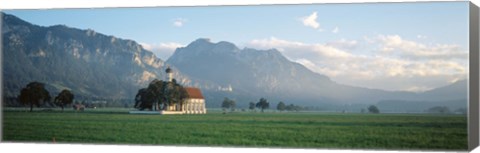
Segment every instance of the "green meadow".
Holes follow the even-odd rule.
[[[104,144],[130,144],[163,145],[202,146],[264,147],[275,148],[303,148],[380,149],[449,150],[467,150],[467,119],[465,115],[394,114],[355,114],[300,112],[237,112],[224,114],[220,111],[211,111],[207,114],[197,115],[151,115],[129,114],[127,110],[111,110],[88,110],[84,112],[66,111],[42,111],[26,112],[22,110],[4,110],[2,119],[3,127],[3,141],[14,142],[71,143]]]

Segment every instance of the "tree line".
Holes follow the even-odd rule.
[[[93,98],[95,99],[76,101],[74,95],[71,90],[66,89],[62,90],[57,96],[52,99],[50,92],[45,88],[45,84],[40,82],[35,81],[31,82],[21,89],[19,95],[15,97],[6,97],[6,101],[11,101],[11,103],[3,103],[12,106],[16,106],[29,107],[32,112],[34,107],[60,107],[63,111],[66,106],[80,104],[78,105],[82,105],[86,108],[107,107],[123,107],[127,108],[132,106],[131,102],[130,104],[131,99],[103,99]]]
[[[270,102],[265,98],[261,98],[257,101],[259,102],[252,102],[254,101],[249,102],[248,109],[251,111],[255,111],[256,109],[260,109],[261,112],[265,112],[263,111],[270,108]],[[286,105],[284,102],[280,101],[277,105],[276,110],[281,111],[300,111],[305,109],[301,106],[296,105],[292,104]],[[235,111],[236,107],[236,101],[232,99],[225,97],[221,105],[221,107],[225,114],[229,109],[231,112]]]
[[[296,112],[305,110],[309,110],[309,108],[307,107],[303,107],[298,105],[292,104],[288,104],[288,105],[282,101],[281,101],[276,105],[276,110],[281,112],[286,111],[296,111]],[[256,109],[260,109],[263,113],[265,109],[269,109],[270,107],[270,102],[269,102],[264,98],[260,98],[258,102],[252,102],[254,101],[249,102],[248,109],[251,111],[255,111]],[[235,111],[237,104],[235,100],[225,97],[222,103],[221,102],[221,107],[224,113],[226,113],[229,109],[231,113],[232,112]],[[370,113],[376,114],[380,113],[380,111],[378,107],[374,105],[370,105],[367,109],[361,109],[361,113],[365,113],[367,110],[369,114]],[[244,109],[241,110],[244,111]]]
[[[49,91],[45,89],[45,87],[44,83],[38,82],[35,81],[28,84],[23,88],[21,89],[20,94],[17,98],[18,102],[23,105],[26,106],[30,106],[30,112],[32,112],[34,106],[39,107],[47,103],[51,103],[51,97]],[[70,90],[64,89],[54,98],[53,103],[54,105],[59,106],[61,107],[63,112],[65,106],[72,103],[74,98],[74,96]]]
[[[177,83],[175,79],[170,82],[155,79],[145,88],[140,89],[135,97],[135,103],[133,107],[142,110],[148,109],[151,110],[165,110],[169,106],[177,104],[182,104],[187,96],[187,93],[184,87]],[[29,106],[32,112],[34,106],[39,107],[46,104],[52,104],[52,98],[49,91],[45,89],[45,84],[43,83],[34,81],[29,83],[25,87],[21,89],[20,94],[16,98],[17,102],[24,106]],[[73,103],[74,95],[70,90],[64,89],[53,99],[53,105],[61,107],[62,112],[66,106]],[[259,108],[262,113],[266,109],[270,109],[270,102],[265,98],[261,98],[256,102],[251,101],[248,108],[251,112]],[[281,111],[300,111],[306,108],[297,105],[291,104],[288,105],[281,101],[276,105],[276,110]],[[225,97],[221,105],[224,112],[228,110],[232,112],[236,109],[236,101]],[[439,112],[444,113],[450,111],[442,107],[437,107],[427,110],[431,112]],[[367,109],[369,113],[380,113],[380,110],[374,105],[370,105]],[[89,105],[95,106],[95,104],[83,101],[82,104],[86,106]],[[128,107],[128,103],[124,103],[124,107]],[[104,103],[105,108],[109,103]],[[363,108],[362,113],[366,111]]]
[[[270,104],[265,98],[260,98],[260,99],[257,103],[251,102],[249,104],[249,109],[251,110],[255,110],[255,108],[257,108],[261,110],[261,112],[264,112],[264,110],[269,108]],[[223,108],[224,113],[226,113],[226,111],[230,109],[231,113],[232,112],[235,110],[236,106],[236,101],[225,97],[221,105],[222,110]]]

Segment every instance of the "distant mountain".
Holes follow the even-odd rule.
[[[314,73],[297,63],[293,63],[289,61],[276,50],[272,50],[260,51],[253,49],[246,48],[241,50],[231,43],[223,41],[216,43],[212,43],[207,39],[198,39],[187,46],[183,48],[178,48],[172,56],[166,62],[173,65],[183,73],[189,76],[193,79],[203,80],[217,84],[224,87],[233,87],[233,93],[248,96],[257,101],[262,96],[269,98],[275,97],[279,99],[296,96],[296,99],[301,99],[313,92],[315,92],[302,87],[300,82],[307,82],[332,83],[326,76]]]
[[[460,109],[467,109],[467,96],[468,91],[467,84],[468,84],[467,80],[459,80],[449,85],[441,87],[421,93],[414,99],[404,100],[385,100],[377,102],[377,106],[381,109],[388,112],[422,112],[436,106],[446,106],[452,111]]]
[[[240,49],[232,43],[223,41],[214,43],[207,39],[201,38],[191,43],[185,47],[179,48],[173,54],[166,62],[176,67],[183,73],[194,79],[202,80],[224,86],[232,87],[232,92],[229,94],[213,90],[207,90],[206,92],[216,98],[211,100],[218,103],[224,98],[221,96],[229,96],[239,100],[245,104],[249,101],[256,101],[261,97],[265,97],[275,103],[279,101],[304,105],[327,105],[334,104],[338,105],[353,104],[374,104],[380,101],[391,100],[401,100],[408,101],[421,100],[440,101],[446,98],[455,99],[465,99],[466,90],[456,90],[459,88],[466,87],[466,83],[460,82],[451,86],[441,88],[423,93],[401,92],[395,92],[373,89],[362,88],[339,84],[330,80],[327,76],[313,72],[302,65],[288,60],[278,51],[274,49],[266,50],[259,50],[248,48]]]
[[[468,95],[468,81],[466,80],[459,80],[449,85],[430,90],[423,93],[422,94],[422,100],[439,100],[439,101],[443,100],[447,100],[464,99],[460,97],[462,97],[466,98]]]
[[[5,96],[10,97],[18,95],[19,91],[27,84],[32,81],[38,81],[46,83],[53,95],[63,89],[70,89],[78,97],[124,98],[128,98],[132,99],[138,89],[145,86],[147,83],[155,78],[163,78],[164,61],[156,57],[153,53],[142,48],[139,44],[134,41],[117,38],[113,36],[107,36],[96,32],[92,30],[81,30],[61,25],[46,27],[34,25],[20,19],[12,15],[2,13],[3,76],[4,92]]]
[[[389,100],[381,101],[376,104],[377,107],[384,112],[406,113],[417,112],[425,112],[429,109],[433,107],[440,106],[444,106],[449,108],[452,112],[457,110],[460,109],[466,109],[467,107],[467,99],[455,99],[457,100],[453,100],[431,101],[411,101],[393,100]]]

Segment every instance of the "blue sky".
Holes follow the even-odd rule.
[[[90,28],[102,33],[147,43],[170,42],[177,42],[186,44],[200,37],[208,37],[214,40],[224,40],[238,43],[247,42],[253,39],[273,36],[295,40],[308,43],[324,42],[339,38],[352,39],[357,39],[367,35],[393,33],[403,35],[407,38],[415,38],[420,34],[436,38],[435,42],[444,43],[458,43],[466,46],[465,36],[467,32],[465,19],[467,18],[466,2],[442,2],[440,3],[391,3],[369,4],[337,4],[295,5],[236,6],[224,7],[220,6],[208,7],[173,7],[137,8],[73,9],[37,10],[14,10],[5,12],[14,14],[30,22],[44,26],[63,24],[73,27],[85,29]],[[327,32],[319,32],[305,27],[298,21],[301,17],[309,15],[313,12],[317,12],[321,28]],[[184,19],[183,27],[177,27],[172,24],[179,19]],[[328,33],[336,27],[340,27],[339,34]]]
[[[128,8],[32,10],[5,10],[5,12],[15,15],[29,22],[43,26],[61,24],[82,29],[92,29],[100,33],[137,41],[164,60],[168,59],[176,47],[184,46],[198,38],[210,38],[214,42],[229,41],[241,47],[248,47],[260,49],[278,48],[288,59],[304,65],[313,71],[327,75],[337,82],[351,85],[389,90],[424,91],[451,83],[460,79],[465,79],[468,72],[467,66],[468,44],[468,2],[425,2],[423,3],[388,3],[293,5],[182,7]]]

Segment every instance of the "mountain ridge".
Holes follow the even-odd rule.
[[[321,102],[343,104],[347,103],[374,104],[381,101],[390,100],[401,100],[405,101],[424,100],[439,101],[443,99],[433,96],[442,96],[433,90],[420,93],[416,93],[404,91],[387,91],[379,89],[372,89],[361,87],[356,87],[337,83],[333,81],[327,76],[312,71],[300,64],[289,60],[276,49],[262,50],[258,50],[251,48],[240,49],[232,43],[224,41],[214,43],[204,37],[196,40],[184,47],[177,48],[174,53],[166,62],[177,67],[181,71],[191,77],[209,81],[216,82],[221,85],[231,85],[234,90],[245,91],[241,94],[250,95],[257,98],[262,97],[273,98],[273,101],[290,100],[296,99],[306,105],[314,105]],[[454,99],[462,99],[461,95],[449,94]],[[244,101],[253,101],[253,98],[238,98]],[[459,85],[466,86],[466,83]],[[459,91],[463,93],[467,91]]]
[[[7,96],[15,96],[21,87],[31,81],[39,81],[47,83],[53,90],[58,91],[58,87],[71,89],[75,89],[78,95],[97,97],[95,94],[103,93],[105,97],[117,97],[130,98],[141,85],[145,85],[151,79],[163,76],[162,71],[155,70],[164,68],[164,61],[158,58],[151,52],[144,49],[137,43],[131,40],[127,40],[101,34],[91,30],[82,30],[68,27],[63,25],[59,25],[44,27],[28,23],[12,15],[2,13],[2,19],[3,55],[4,67],[3,72],[5,83]],[[123,89],[125,90],[117,90],[118,94],[114,92],[108,92],[109,88]]]

